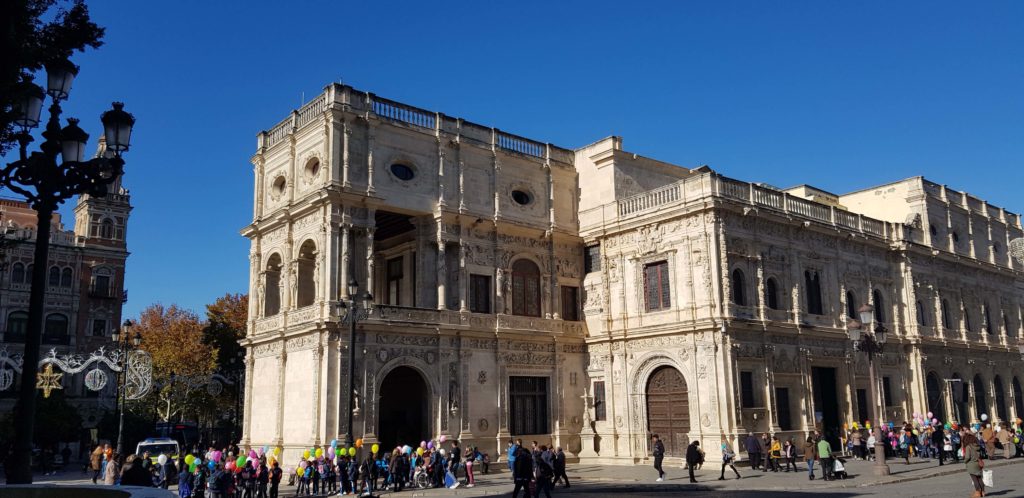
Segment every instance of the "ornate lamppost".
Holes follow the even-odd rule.
[[[861,321],[850,320],[848,324],[849,335],[855,350],[866,353],[869,362],[870,402],[873,412],[872,417],[875,421],[875,445],[874,449],[875,457],[873,468],[874,475],[883,476],[890,474],[890,469],[885,460],[885,450],[881,420],[884,416],[884,408],[878,405],[877,388],[874,356],[882,352],[883,346],[887,338],[887,330],[883,325],[874,323],[874,306],[866,304],[857,310]],[[867,327],[863,326],[868,323],[872,325]]]
[[[101,115],[108,154],[88,161],[83,160],[89,136],[77,125],[78,119],[69,118],[67,127],[60,128],[61,101],[67,99],[78,68],[67,59],[60,59],[46,65],[47,79],[46,91],[28,80],[19,83],[13,111],[15,115],[13,122],[18,127],[19,159],[0,170],[0,185],[24,196],[37,214],[36,237],[24,355],[25,369],[20,388],[15,419],[15,441],[11,461],[13,467],[8,472],[7,484],[28,484],[32,483],[31,462],[35,416],[36,382],[41,343],[48,254],[52,214],[64,201],[82,193],[101,198],[107,194],[107,186],[122,174],[124,162],[120,155],[129,149],[130,135],[135,122],[134,117],[123,110],[123,104],[114,102],[112,109]],[[40,150],[28,154],[26,146],[34,140],[29,131],[39,125],[41,108],[46,94],[52,100]]]
[[[355,338],[357,321],[368,319],[373,309],[373,297],[368,291],[359,296],[359,283],[354,279],[350,279],[348,283],[348,289],[349,301],[342,299],[338,301],[338,312],[342,317],[342,323],[348,323],[350,328],[349,347],[348,378],[348,405],[347,426],[344,441],[345,447],[351,447],[354,441],[353,436],[353,416],[357,409],[355,403],[355,386],[354,382],[355,366],[355,355],[356,343]]]
[[[117,376],[117,391],[118,431],[116,447],[118,453],[123,455],[123,435],[125,394],[127,382],[129,354],[141,345],[142,337],[137,330],[134,335],[130,335],[134,324],[130,320],[126,320],[123,324],[121,330],[116,330],[111,334],[112,341],[118,345],[122,361],[121,370]],[[123,375],[125,380],[121,379]]]

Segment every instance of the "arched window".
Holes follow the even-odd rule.
[[[733,303],[743,306],[746,306],[745,295],[745,278],[743,272],[738,268],[733,270],[731,282],[732,299]]]
[[[982,303],[983,321],[983,326],[986,333],[991,335],[993,332],[993,327],[989,311],[989,307],[987,303]]]
[[[858,319],[858,309],[855,292],[851,291],[847,291],[846,296],[846,308],[847,316],[852,319]]]
[[[314,304],[316,297],[316,279],[315,275],[316,259],[317,253],[315,244],[312,240],[308,240],[302,244],[299,251],[298,264],[296,307],[300,308]]]
[[[72,287],[73,279],[73,272],[71,268],[63,268],[61,276],[61,286],[69,288]]]
[[[55,287],[60,285],[60,281],[61,277],[60,268],[54,266],[49,269],[48,278],[48,282],[49,286]]]
[[[540,273],[536,264],[526,259],[520,259],[512,265],[512,311],[514,315],[539,317],[541,313],[540,290]]]
[[[965,329],[969,332],[974,332],[971,319],[970,309],[967,306],[966,302],[961,301],[961,305],[963,309],[963,315],[964,325]]]
[[[114,223],[110,218],[106,218],[101,221],[100,236],[101,238],[112,239],[114,238]]]
[[[994,376],[993,382],[995,395],[996,409],[996,414],[999,420],[1004,421],[1009,420],[1009,414],[1007,410],[1005,395],[1006,394],[1003,389],[1003,384],[1000,376]]]
[[[984,383],[980,375],[976,375],[973,380],[973,385],[975,402],[976,418],[980,418],[980,415],[988,413],[986,392]]]
[[[949,302],[944,298],[941,302],[941,306],[942,324],[944,328],[948,329],[952,329],[952,322],[949,309]]]
[[[805,287],[807,296],[806,298],[807,312],[810,314],[819,315],[823,315],[823,308],[821,291],[820,278],[818,271],[807,270],[805,273]]]
[[[884,307],[884,302],[881,290],[877,289],[873,289],[872,293],[874,312],[874,317],[876,322],[881,323],[886,323]]]
[[[11,283],[22,283],[26,280],[25,271],[25,266],[21,263],[15,263],[12,265],[11,278]]]
[[[1017,377],[1012,378],[1012,386],[1014,398],[1014,404],[1017,417],[1024,417],[1024,393],[1022,390],[1021,385]]]
[[[43,343],[50,344],[69,344],[68,327],[68,318],[60,314],[51,314],[46,317],[43,335]]]
[[[24,342],[27,331],[28,313],[23,311],[16,311],[9,314],[7,320],[7,326],[4,338],[4,342]]]
[[[934,418],[941,420],[946,420],[942,391],[938,376],[934,371],[927,374],[926,383],[926,392],[929,411],[934,412]]]
[[[766,304],[769,309],[777,310],[780,308],[777,282],[773,277],[766,280],[765,291],[765,298]]]
[[[281,277],[281,259],[278,254],[274,254],[269,258],[264,275],[265,284],[264,295],[264,316],[272,316],[276,315],[280,312],[281,302],[280,275]]]
[[[918,300],[915,305],[916,309],[916,318],[918,326],[928,326],[926,316],[925,310],[922,301]]]
[[[1016,337],[1016,332],[1012,326],[1012,323],[1009,314],[1003,312],[1002,316],[1005,333],[1008,337]]]

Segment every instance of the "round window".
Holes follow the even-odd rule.
[[[320,166],[320,161],[316,158],[311,158],[307,163],[304,171],[307,178],[315,178],[319,174]]]
[[[403,164],[399,163],[391,164],[390,170],[393,175],[399,179],[404,181],[408,181],[413,179],[415,175],[414,170],[410,166]]]
[[[512,199],[518,204],[523,205],[529,205],[532,201],[532,196],[528,192],[521,190],[512,190],[511,195]]]
[[[272,187],[272,193],[275,197],[279,197],[284,193],[286,185],[286,180],[284,176],[278,176],[274,181]]]

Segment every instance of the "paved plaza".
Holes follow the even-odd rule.
[[[667,468],[665,482],[653,482],[657,474],[648,466],[571,465],[567,469],[573,486],[567,489],[557,486],[552,495],[608,496],[626,493],[639,496],[689,494],[735,497],[816,496],[844,497],[849,496],[968,497],[973,489],[962,464],[949,464],[941,467],[933,460],[913,460],[909,466],[901,462],[891,463],[891,476],[881,478],[871,475],[871,463],[851,460],[847,465],[849,479],[836,481],[808,480],[805,469],[794,473],[752,471],[747,467],[740,468],[741,479],[730,478],[718,482],[719,469],[710,464],[697,472],[698,484],[689,484],[686,472],[678,467]],[[474,488],[407,490],[399,493],[385,492],[381,496],[429,497],[456,496],[464,497],[510,495],[512,490],[509,472],[500,464],[493,467],[495,471],[487,475],[479,475]],[[987,496],[1024,497],[1024,474],[1020,466],[1024,459],[988,461],[988,467],[994,470],[996,487],[987,492]],[[76,471],[67,471],[52,477],[38,477],[35,483],[88,484],[86,476]],[[294,496],[295,486],[281,486],[281,497]]]

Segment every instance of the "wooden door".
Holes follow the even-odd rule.
[[[648,425],[649,434],[658,434],[664,444],[667,456],[683,457],[688,443],[687,434],[690,428],[687,385],[681,374],[675,369],[671,367],[662,367],[654,372],[648,381],[646,390]]]

